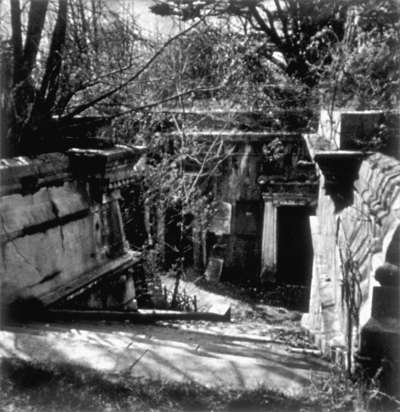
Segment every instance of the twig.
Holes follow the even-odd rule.
[[[128,110],[104,117],[107,119],[113,119],[127,115],[133,112],[141,111],[147,109],[157,106],[170,101],[175,100],[195,92],[202,91],[207,91],[218,90],[223,86],[217,86],[210,88],[195,88],[187,90],[178,94],[175,94],[166,98],[141,105],[137,106],[130,107]]]
[[[65,116],[64,116],[63,120],[69,119],[73,117],[98,103],[103,100],[111,96],[124,88],[140,76],[144,72],[148,69],[153,62],[161,55],[168,46],[178,38],[182,36],[190,31],[198,25],[205,17],[203,17],[191,25],[187,28],[167,40],[151,58],[135,73],[125,81],[120,84],[119,86],[115,87],[92,100],[79,106]]]
[[[131,373],[131,372],[133,368],[144,356],[149,350],[150,349],[146,349],[131,365],[127,370],[127,373]]]
[[[384,397],[395,403],[396,405],[400,406],[400,400],[393,396],[391,396],[383,392],[378,390],[374,390],[375,394],[379,395],[380,396]]]

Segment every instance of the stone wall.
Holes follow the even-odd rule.
[[[314,252],[313,273],[309,313],[303,317],[303,324],[314,336],[324,351],[339,349],[344,353],[350,349],[353,354],[364,345],[362,331],[374,316],[374,289],[380,285],[375,278],[376,270],[390,262],[400,275],[399,261],[400,247],[398,232],[400,227],[400,162],[393,157],[378,152],[318,151],[320,139],[330,139],[323,131],[321,135],[308,136],[307,140],[314,158],[318,163],[321,176],[317,211],[315,217],[311,217],[311,222]],[[353,298],[353,311],[356,316],[351,317],[348,303],[346,299],[345,287],[350,285]],[[390,323],[394,333],[399,333],[399,313],[391,313]],[[351,130],[342,126],[345,135],[351,135]],[[353,339],[349,348],[350,330]],[[356,123],[362,122],[363,114]],[[348,122],[349,128],[355,123]],[[354,278],[353,284],[348,282]]]
[[[102,277],[119,274],[133,265],[139,256],[127,248],[119,205],[119,188],[134,177],[134,166],[141,153],[141,149],[116,146],[104,150],[84,149],[72,149],[65,153],[50,153],[31,158],[22,157],[0,160],[1,197],[0,202],[0,241],[1,253],[0,263],[2,304],[6,306],[19,299],[34,298],[46,306],[76,292]]]

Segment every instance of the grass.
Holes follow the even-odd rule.
[[[269,411],[301,411],[305,412],[338,411],[395,410],[380,408],[371,409],[371,401],[368,405],[359,399],[360,393],[353,386],[346,383],[340,375],[333,373],[331,378],[324,382],[312,385],[308,393],[298,397],[291,397],[263,387],[253,390],[233,390],[217,388],[210,388],[191,382],[182,383],[158,381],[146,381],[125,375],[104,374],[81,367],[68,365],[35,363],[12,358],[2,360],[1,369],[0,411],[60,412],[69,411],[79,412],[94,411],[161,411],[230,411],[234,412]]]

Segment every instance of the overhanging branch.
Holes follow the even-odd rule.
[[[170,101],[178,99],[196,92],[204,92],[215,91],[220,89],[224,86],[219,86],[211,88],[195,88],[178,93],[168,97],[164,99],[162,99],[142,105],[129,107],[129,109],[125,111],[115,114],[116,115],[107,116],[107,118],[111,119],[124,116],[134,112],[142,111],[162,104]]]
[[[178,38],[184,35],[190,31],[200,23],[205,17],[203,17],[184,30],[175,35],[166,41],[154,55],[134,74],[129,78],[118,86],[115,87],[92,100],[79,106],[65,116],[64,115],[64,120],[69,119],[81,113],[87,109],[95,105],[105,99],[111,96],[124,88],[139,77],[142,73],[146,71],[151,65],[165,50],[168,46]]]

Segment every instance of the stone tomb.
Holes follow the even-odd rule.
[[[138,261],[138,254],[129,249],[124,232],[119,205],[119,188],[132,180],[135,174],[135,165],[142,153],[142,148],[115,146],[104,150],[90,149],[71,149],[65,153],[52,153],[40,155],[32,159],[24,157],[0,160],[1,196],[0,200],[1,294],[2,305],[8,307],[15,301],[35,301],[44,306],[49,306],[66,297],[84,289],[101,278],[123,274]],[[126,281],[126,290],[120,296],[119,306],[134,299],[131,282]]]

